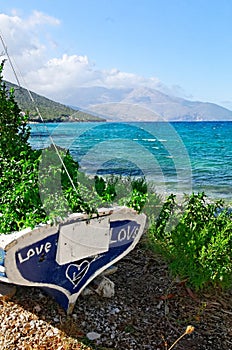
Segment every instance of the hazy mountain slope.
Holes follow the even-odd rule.
[[[106,120],[113,121],[155,121],[159,120],[176,121],[199,121],[232,120],[232,111],[216,104],[206,102],[192,101],[168,95],[154,89],[144,87],[138,88],[118,88],[110,89],[103,87],[91,87],[87,88],[70,89],[69,101],[72,101],[72,104],[79,107],[69,107],[32,92],[36,105],[39,109],[44,120],[49,121],[102,121]],[[14,87],[16,100],[23,111],[29,110],[31,120],[39,120],[34,104],[32,103],[26,90],[8,82],[7,83],[8,87]]]
[[[159,115],[163,119],[172,121],[177,120],[197,121],[202,120],[208,121],[221,120],[232,120],[232,111],[213,103],[193,101],[167,95],[157,90],[143,87],[134,89],[110,89],[98,87],[78,89],[75,95],[75,100],[77,105],[90,111],[96,113],[100,116],[104,116],[108,120],[124,120],[126,121],[133,120],[133,114],[135,111],[135,106],[144,107],[144,113],[140,113],[140,115],[134,115],[134,120],[157,120]],[[128,113],[129,107],[133,105],[133,112]],[[152,111],[154,114],[152,117]]]
[[[232,111],[231,111],[216,104],[205,102],[191,101],[180,98],[169,96],[156,90],[143,88],[141,89],[135,89],[121,102],[126,103],[137,103],[156,112],[166,119],[171,120],[225,120],[232,119]]]
[[[23,88],[9,82],[6,82],[7,89],[14,88],[15,99],[21,109],[25,112],[29,111],[30,119],[32,121],[37,121],[41,122],[37,112],[35,106],[39,109],[43,119],[46,121],[92,121],[104,121],[103,119],[85,112],[78,110],[72,108],[44,97],[33,92],[31,94],[35,102],[35,105],[31,100],[27,90]]]

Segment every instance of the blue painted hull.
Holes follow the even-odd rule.
[[[132,250],[138,242],[145,228],[146,218],[145,214],[137,214],[131,209],[123,207],[119,207],[99,213],[101,214],[94,218],[88,219],[84,214],[80,214],[73,218],[69,219],[54,227],[48,225],[42,226],[31,231],[27,230],[12,234],[12,238],[4,235],[0,235],[0,280],[20,285],[35,286],[41,287],[48,293],[53,296],[58,303],[69,313],[71,313],[78,297],[82,290],[98,275],[114,263],[118,261]],[[85,243],[85,236],[87,240]]]

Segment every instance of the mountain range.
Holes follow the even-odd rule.
[[[36,108],[37,106],[45,122],[46,121],[119,121],[123,122],[132,121],[225,121],[232,120],[232,111],[214,103],[187,100],[179,97],[168,95],[158,90],[145,87],[135,88],[119,88],[91,87],[86,87],[70,89],[72,96],[69,96],[69,101],[75,101],[75,105],[65,105],[42,96],[31,91],[30,93],[34,101],[34,104],[31,100],[27,90],[12,83],[6,82],[8,88],[14,88],[15,92],[15,98],[22,110],[30,112],[30,120],[35,121],[41,121]]]
[[[232,111],[214,103],[194,101],[168,95],[158,90],[144,87],[139,88],[121,89],[110,89],[102,87],[91,87],[89,88],[81,88],[75,89],[75,102],[80,108],[111,121],[154,121],[158,120],[173,121],[219,121],[232,120]]]

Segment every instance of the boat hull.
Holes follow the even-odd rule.
[[[144,231],[146,222],[146,216],[126,207],[115,207],[117,208],[99,210],[98,214],[94,215],[90,218],[84,214],[73,214],[63,222],[57,225],[40,225],[32,230],[28,229],[8,235],[0,235],[0,281],[12,283],[17,285],[32,286],[36,286],[43,289],[49,294],[70,314],[78,297],[83,290],[93,279],[130,252],[136,245],[139,241]]]

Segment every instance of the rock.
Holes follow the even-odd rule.
[[[93,295],[95,292],[101,296],[106,297],[110,297],[114,296],[114,286],[113,282],[106,278],[104,277],[113,274],[118,270],[118,267],[112,265],[104,271],[96,278],[91,282],[89,286],[85,287],[81,294],[83,297],[91,295]],[[109,284],[111,285],[109,288]],[[102,293],[102,289],[104,290]],[[105,281],[107,280],[108,282]],[[103,283],[103,288],[102,286]]]
[[[83,291],[82,290],[81,294],[83,297],[87,296],[95,294],[94,293],[94,292],[91,288],[87,287],[85,287]]]
[[[17,290],[15,285],[4,283],[0,283],[0,299],[3,300],[7,300],[14,296],[16,292],[16,290]]]
[[[114,315],[120,312],[120,309],[116,307],[117,308],[113,308],[110,312],[113,316]]]
[[[47,338],[48,337],[50,337],[54,336],[54,334],[52,330],[48,330],[46,333]]]
[[[99,333],[95,332],[90,332],[86,334],[87,338],[92,341],[95,340],[99,339],[101,336]]]
[[[114,265],[111,265],[110,267],[105,270],[101,273],[101,276],[107,276],[115,273],[116,271],[117,273],[118,267]]]
[[[114,282],[113,282],[109,279],[106,277],[104,277],[100,279],[97,279],[94,281],[96,286],[95,291],[97,294],[103,297],[109,298],[113,297],[115,293],[114,286]]]
[[[34,310],[37,312],[39,312],[43,309],[40,307],[41,306],[37,304],[34,308]]]
[[[114,284],[110,279],[102,275],[100,275],[94,279],[89,285],[89,286],[84,289],[81,294],[82,294],[83,297],[91,295],[95,293],[102,297],[109,298],[113,297],[115,293]]]

